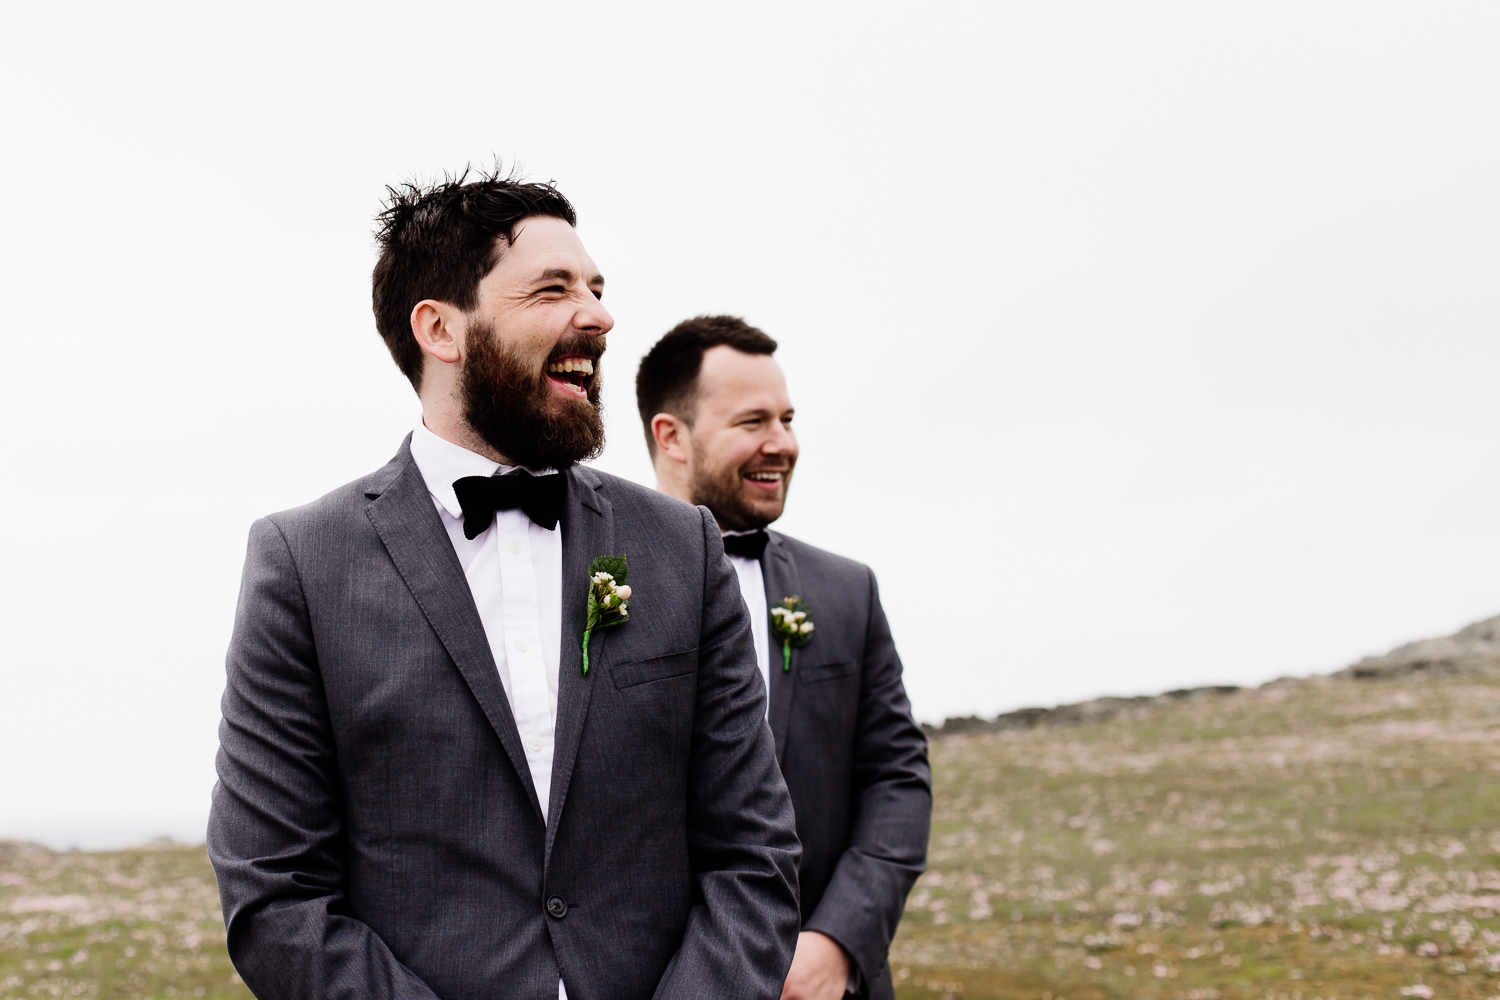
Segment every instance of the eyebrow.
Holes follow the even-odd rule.
[[[575,273],[566,268],[552,268],[541,273],[535,280],[539,282],[558,280],[569,283],[577,279]],[[596,274],[586,282],[591,287],[602,287],[605,282],[602,275]]]
[[[761,407],[749,407],[732,413],[731,420],[739,420],[749,416],[768,416],[778,419],[793,416],[795,412],[794,408],[789,408],[778,415],[771,408]]]

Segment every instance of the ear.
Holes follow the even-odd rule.
[[[425,354],[444,364],[451,365],[458,363],[462,355],[463,337],[466,327],[462,312],[456,309],[451,304],[425,298],[413,308],[410,320],[414,337]]]
[[[672,414],[663,412],[655,415],[651,421],[651,431],[657,447],[658,455],[663,455],[677,462],[686,464],[691,457],[690,430],[685,421]]]

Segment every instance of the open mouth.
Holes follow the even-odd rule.
[[[769,491],[774,491],[780,488],[786,477],[786,470],[755,470],[741,474],[742,478],[758,489]]]
[[[550,364],[547,369],[547,376],[550,381],[572,395],[579,397],[586,397],[588,387],[594,375],[595,367],[593,359],[579,357],[565,357]]]

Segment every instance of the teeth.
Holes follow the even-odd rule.
[[[753,472],[748,474],[748,478],[760,481],[772,482],[779,481],[783,475],[778,472]]]
[[[591,376],[594,372],[593,361],[586,359],[566,359],[549,366],[548,371],[558,373],[577,372]]]

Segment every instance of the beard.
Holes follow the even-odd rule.
[[[531,370],[524,359],[495,336],[491,323],[471,323],[467,340],[468,350],[458,387],[467,424],[482,440],[511,463],[533,469],[565,469],[578,462],[596,457],[604,446],[604,429],[600,399],[599,359],[604,351],[603,337],[577,336],[561,340],[538,370]],[[593,359],[596,372],[586,380],[587,399],[561,398],[551,385],[546,370],[553,360],[567,356]]]
[[[714,516],[720,529],[726,531],[746,531],[764,528],[782,515],[791,476],[791,469],[785,470],[778,502],[768,498],[751,498],[742,483],[740,467],[724,466],[710,468],[705,465],[698,465],[692,470],[689,487],[693,503],[707,507]]]

